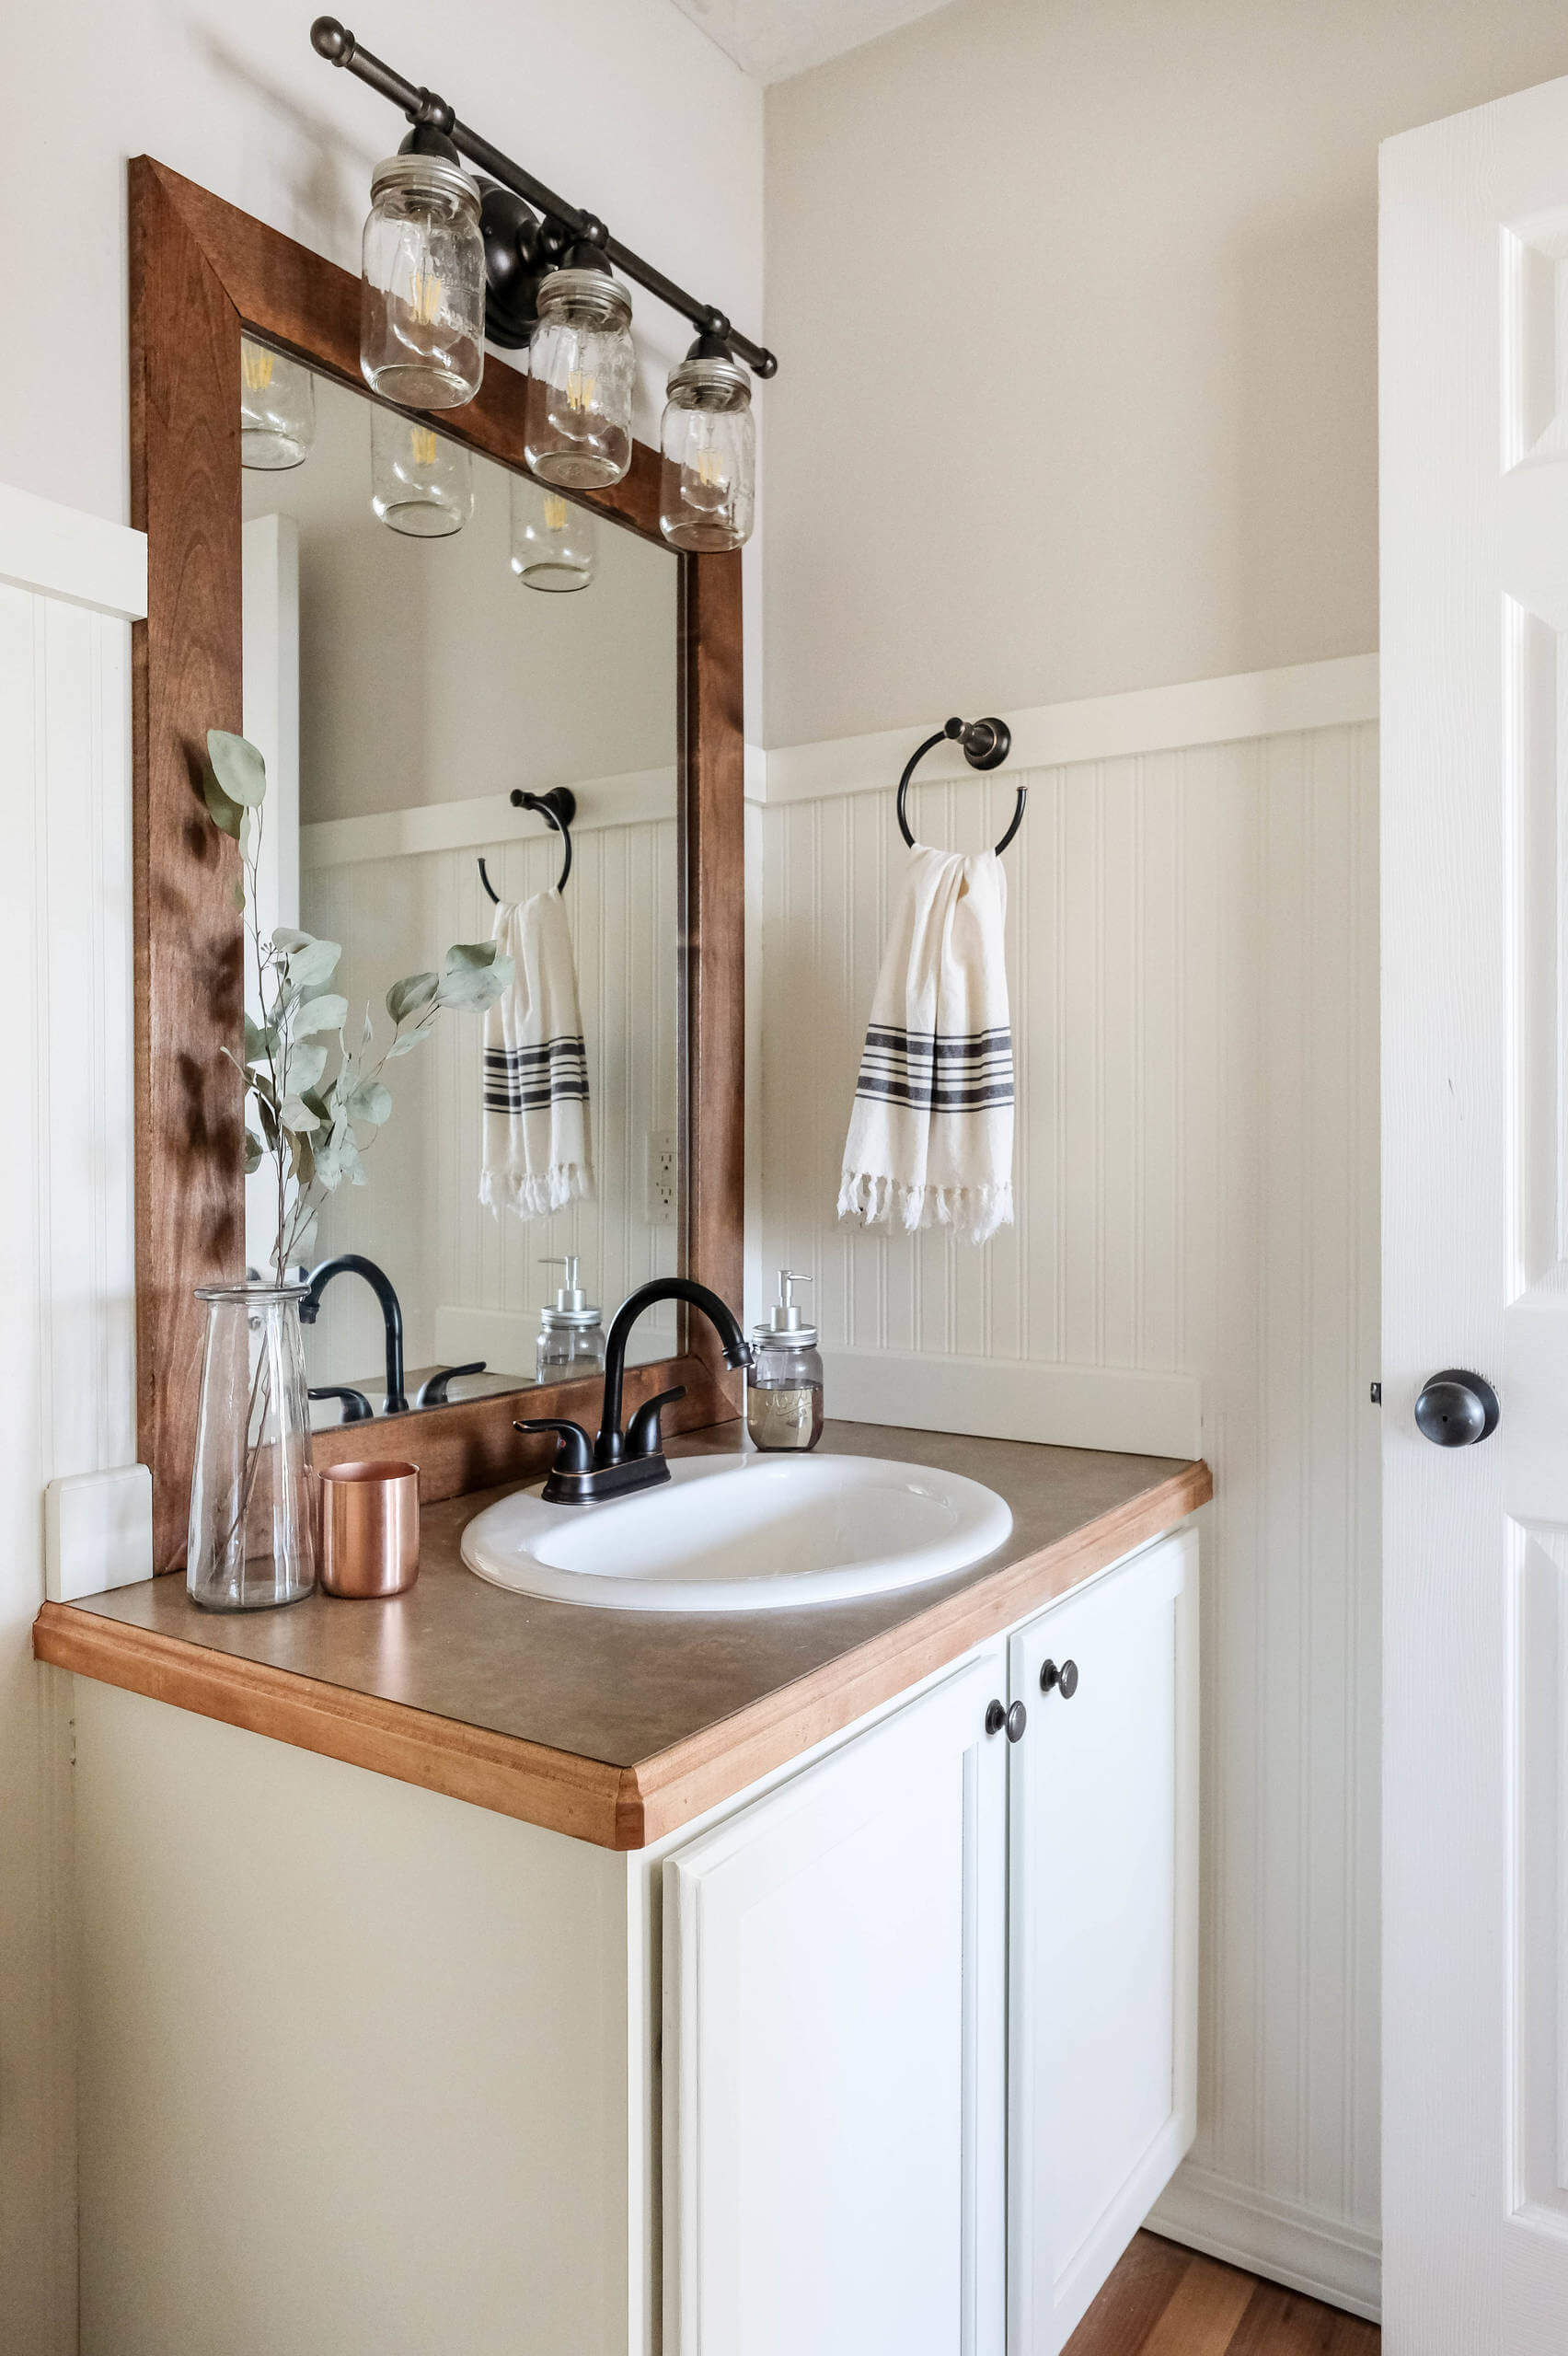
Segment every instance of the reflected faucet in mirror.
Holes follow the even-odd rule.
[[[351,1274],[363,1277],[375,1292],[382,1312],[385,1332],[386,1359],[384,1412],[389,1415],[407,1412],[409,1405],[404,1392],[403,1332],[400,1302],[390,1279],[378,1265],[363,1255],[351,1253],[340,1254],[320,1263],[308,1277],[308,1288],[298,1311],[302,1324],[315,1325],[327,1285],[340,1275]],[[358,1419],[358,1410],[352,1410],[345,1419]],[[329,1395],[342,1395],[336,1390]]]
[[[605,1345],[604,1390],[600,1430],[592,1442],[583,1427],[565,1418],[540,1418],[515,1422],[514,1429],[532,1434],[550,1431],[558,1435],[557,1455],[541,1494],[545,1502],[581,1506],[670,1480],[663,1450],[661,1418],[663,1408],[686,1397],[685,1386],[675,1386],[642,1403],[621,1431],[621,1405],[627,1345],[633,1327],[644,1312],[663,1300],[680,1300],[702,1311],[720,1337],[725,1365],[734,1369],[751,1364],[752,1350],[735,1316],[720,1296],[696,1280],[677,1276],[656,1279],[638,1288],[622,1303],[612,1322]]]

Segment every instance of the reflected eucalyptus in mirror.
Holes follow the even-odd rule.
[[[275,1171],[276,1228],[271,1260],[279,1285],[306,1243],[322,1202],[341,1185],[365,1184],[364,1154],[390,1116],[394,1100],[384,1075],[388,1064],[420,1046],[444,1009],[481,1011],[498,999],[513,978],[513,962],[490,942],[453,944],[439,972],[416,973],[394,983],[385,996],[392,1036],[381,1045],[367,1004],[357,1045],[348,1045],[348,1000],[330,986],[342,953],[340,944],[286,926],[263,935],[257,908],[266,774],[262,755],[244,736],[211,729],[203,791],[212,822],[238,845],[244,872],[235,900],[246,921],[259,1018],[244,1015],[243,1056],[224,1048],[245,1081],[247,1175],[271,1158]]]

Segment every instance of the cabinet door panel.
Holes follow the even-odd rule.
[[[1005,1662],[999,1647],[665,1863],[665,2350],[677,2356],[860,2356],[882,2348],[908,2356],[999,2356],[1004,2336],[1006,1740],[985,1734],[986,1705],[1003,1691]]]
[[[1010,1692],[1027,1703],[1031,1724],[1010,1763],[1010,2344],[1012,2356],[1055,2356],[1187,2149],[1194,2133],[1196,1850],[1196,1538],[1187,1531],[1161,1542],[1029,1625],[1009,1642]],[[1040,1687],[1046,1659],[1076,1664],[1078,1683],[1071,1698]]]

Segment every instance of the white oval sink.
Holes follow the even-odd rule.
[[[668,1484],[585,1507],[546,1505],[536,1487],[509,1496],[475,1517],[462,1532],[462,1559],[482,1578],[525,1594],[610,1609],[685,1611],[752,1611],[848,1600],[936,1579],[980,1561],[1006,1540],[1013,1524],[1009,1507],[983,1484],[951,1472],[861,1457],[745,1454],[675,1458]]]

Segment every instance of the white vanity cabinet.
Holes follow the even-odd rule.
[[[665,1858],[663,2014],[665,2356],[861,2356],[869,2349],[936,2356],[1055,2356],[1193,2140],[1195,2030],[1196,1539],[1188,1531],[1159,1542],[1015,1632],[815,1765]],[[1027,1722],[1016,1741],[986,1727],[991,1705],[1022,1703]]]
[[[1030,1727],[1009,1759],[1009,2356],[1056,2356],[1192,2142],[1195,2128],[1197,1841],[1197,1536],[1189,1530],[1164,1539],[1023,1626],[1009,1638],[1009,1685],[1029,1707]]]

